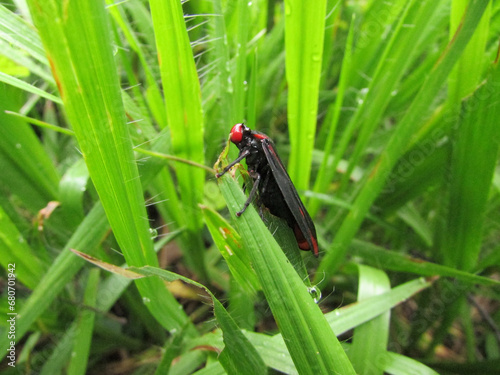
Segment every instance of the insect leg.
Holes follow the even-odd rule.
[[[222,171],[222,172],[216,174],[217,179],[218,178],[225,174],[230,169],[236,164],[250,154],[250,152],[247,148],[246,150],[243,150],[237,158],[232,162],[225,167]]]
[[[252,170],[253,171],[249,171],[249,175],[254,179],[254,183],[252,188],[249,194],[249,196],[242,209],[235,214],[238,218],[247,208],[253,200],[257,191],[261,178],[260,174]]]
[[[261,189],[261,194],[264,194],[266,191],[268,184],[270,176],[270,173],[266,173],[265,176],[264,180],[262,180]]]

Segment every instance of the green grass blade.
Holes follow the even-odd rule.
[[[4,73],[9,73],[15,76],[17,75],[25,77],[30,73],[38,76],[44,80],[42,81],[49,83],[51,87],[56,87],[55,82],[49,71],[47,66],[42,66],[29,56],[23,51],[16,48],[2,39],[0,39],[0,53],[9,60],[18,65],[10,71],[5,67],[2,69]],[[27,68],[25,70],[21,67]]]
[[[100,312],[108,312],[118,300],[122,294],[131,284],[133,280],[127,279],[120,275],[113,274],[100,283],[97,294],[95,309]],[[73,338],[77,329],[77,322],[75,322],[67,329],[63,338],[59,341],[57,346],[45,363],[40,375],[50,375],[62,370],[71,356],[72,344]],[[175,232],[172,236],[168,236],[161,240],[160,245],[164,245],[166,241],[171,240],[176,235]],[[81,265],[81,260],[68,251],[71,257],[71,260]],[[101,207],[99,213],[102,218],[106,218]],[[127,267],[125,263],[120,267]],[[71,272],[71,268],[67,271]],[[155,246],[156,252],[158,250]],[[72,277],[73,273],[69,275]]]
[[[21,199],[25,208],[34,213],[43,208],[49,201],[57,199],[57,187],[60,177],[33,129],[21,119],[7,114],[3,111],[5,110],[19,110],[22,94],[16,89],[0,84],[0,101],[2,108],[0,112],[0,164],[2,168],[2,178],[0,184],[5,190],[11,192]]]
[[[484,219],[486,212],[491,183],[497,160],[499,145],[498,119],[500,118],[500,70],[498,61],[492,66],[492,70],[485,83],[479,87],[477,91],[463,103],[460,119],[455,130],[456,141],[453,150],[451,170],[449,212],[447,222],[447,230],[444,235],[443,252],[445,263],[463,270],[473,270],[476,265],[482,244]]]
[[[424,276],[435,276],[452,277],[465,283],[470,284],[476,284],[488,286],[500,285],[498,281],[494,279],[476,275],[449,267],[429,262],[419,259],[412,258],[408,256],[384,249],[375,245],[359,240],[354,240],[350,248],[353,255],[362,257],[365,262],[373,266],[388,270],[402,272],[408,272]]]
[[[333,332],[327,325],[323,315],[302,281],[281,250],[253,207],[250,206],[241,217],[235,220],[241,236],[248,249],[251,260],[273,314],[284,338],[291,356],[299,372],[306,374],[331,374],[336,372],[344,374],[354,373],[351,365]],[[228,173],[219,180],[221,189],[233,218],[246,198],[235,180],[230,177]]]
[[[246,292],[252,294],[261,289],[257,278],[251,266],[249,257],[242,245],[241,239],[239,235],[229,223],[225,220],[216,212],[206,207],[202,207],[205,221],[215,243],[227,263],[232,275]]]
[[[296,0],[285,0],[285,25],[286,73],[288,88],[288,120],[291,150],[288,170],[292,180],[300,191],[308,188],[311,169],[312,154],[316,130],[319,87],[323,50],[324,30],[326,11],[326,0],[318,0],[313,3]]]
[[[84,308],[80,314],[76,332],[77,332],[73,342],[73,350],[70,363],[67,370],[69,375],[84,375],[86,372],[92,337],[96,312],[95,311],[96,301],[98,290],[98,285],[100,273],[100,269],[92,269],[89,274],[83,302],[84,304]]]
[[[59,187],[59,199],[61,203],[62,216],[64,221],[72,228],[76,228],[84,218],[84,209],[83,205],[84,197],[84,192],[86,191],[89,180],[89,176],[87,168],[83,159],[79,159],[70,167],[68,169],[62,178]]]
[[[218,108],[216,120],[216,123],[211,125],[207,131],[208,135],[212,135],[215,139],[207,138],[207,143],[215,148],[219,146],[219,140],[220,136],[225,135],[234,120],[233,111],[233,86],[231,78],[228,39],[229,36],[226,30],[225,18],[222,6],[221,0],[211,0],[214,16],[213,19],[213,34],[211,35],[214,39],[213,60],[216,64],[215,90],[218,98],[217,104]],[[240,118],[240,122],[244,119]]]
[[[347,82],[350,72],[352,61],[352,55],[355,17],[353,16],[349,29],[349,31],[346,42],[336,99],[333,108],[333,113],[331,123],[330,123],[327,137],[324,148],[324,155],[313,189],[316,193],[325,191],[329,182],[332,181],[335,169],[330,162],[330,155],[333,149],[336,131],[343,103],[344,103],[344,96],[347,86]],[[316,199],[312,198],[310,201],[310,213],[313,218],[318,211],[320,202]]]
[[[106,234],[110,230],[101,204],[97,204],[89,213],[68,242],[65,248],[53,262],[51,266],[40,281],[37,287],[25,302],[20,311],[16,323],[16,336],[19,340],[24,336],[35,320],[51,305],[55,298],[76,273],[83,265],[83,261],[70,252],[70,248],[79,248],[86,249],[88,253],[93,253]],[[9,340],[7,340],[7,335],[0,336],[0,349],[2,349],[1,356],[6,355],[6,350],[9,346]]]
[[[331,328],[339,335],[347,332],[387,312],[407,299],[432,285],[431,282],[420,279],[416,279],[389,290],[383,294],[359,301],[350,305],[337,309],[326,314],[325,316]],[[246,334],[259,352],[268,366],[286,373],[290,371],[290,362],[285,359],[288,355],[285,344],[281,335],[270,336],[248,332]]]
[[[160,363],[156,369],[155,375],[170,374],[170,370],[172,363],[176,357],[179,357],[181,351],[182,345],[183,335],[183,331],[181,331],[171,336],[164,348],[165,350]]]
[[[30,289],[34,289],[38,284],[44,273],[44,266],[34,251],[30,247],[15,225],[0,205],[0,263],[5,270],[10,269],[14,264],[16,278]]]
[[[3,39],[22,50],[25,50],[31,56],[44,65],[49,66],[48,61],[39,36],[33,27],[18,15],[8,10],[4,5],[0,5],[0,34]]]
[[[162,279],[169,282],[179,280],[193,285],[204,290],[210,295],[214,305],[214,312],[223,332],[225,347],[219,358],[227,373],[250,374],[256,373],[265,374],[265,365],[255,349],[243,334],[234,321],[216,297],[212,294],[210,290],[201,284],[182,276],[172,272],[153,267],[148,266],[141,268],[131,267],[127,270],[146,276],[157,276]]]
[[[468,8],[462,25],[454,40],[450,42],[440,59],[430,73],[408,111],[401,120],[391,137],[385,149],[380,156],[367,181],[354,202],[353,208],[344,220],[335,238],[321,264],[317,273],[317,278],[323,278],[324,274],[331,275],[340,264],[345,256],[349,245],[359,228],[371,205],[378,195],[396,162],[406,149],[411,140],[413,133],[417,130],[423,116],[428,113],[429,107],[432,103],[433,99],[445,81],[451,69],[459,57],[476,28],[487,5],[485,1],[473,0]]]
[[[106,0],[108,7],[110,13],[122,31],[130,47],[137,55],[144,71],[146,81],[146,85],[144,89],[147,93],[148,103],[152,113],[156,121],[161,128],[165,127],[167,123],[163,100],[155,77],[145,54],[138,39],[120,6],[123,3],[115,3],[110,0]],[[128,59],[126,55],[124,59]]]
[[[342,177],[342,189],[346,188],[352,172],[359,162],[384,112],[397,89],[397,86],[403,75],[415,58],[415,53],[420,51],[414,47],[420,45],[429,28],[433,28],[434,14],[437,8],[435,0],[411,1],[407,3],[406,8],[394,27],[394,31],[377,65],[376,69],[368,87],[368,92],[364,98],[361,106],[351,120],[360,131],[353,152],[350,156],[348,169]],[[404,27],[410,23],[413,27]]]
[[[201,104],[201,92],[192,51],[186,28],[181,5],[177,0],[151,0],[150,3],[157,45],[158,55],[166,106],[168,124],[170,128],[172,139],[172,147],[175,155],[201,164],[204,164],[203,141],[203,118]],[[182,165],[177,165],[176,169],[181,199],[183,203],[186,225],[192,239],[190,253],[185,255],[191,258],[199,275],[203,278],[207,278],[204,261],[203,243],[199,233],[203,224],[198,205],[202,200],[202,196],[204,181],[204,170]]]
[[[0,82],[2,82],[13,86],[23,90],[39,96],[52,101],[59,104],[63,104],[60,98],[56,96],[46,92],[38,87],[31,85],[19,79],[1,72],[0,73]]]
[[[439,373],[427,366],[417,361],[410,358],[397,353],[387,352],[379,358],[378,364],[383,368],[386,373],[394,374],[423,375],[438,375]],[[462,370],[464,368],[461,366]]]
[[[389,335],[390,310],[355,328],[353,338],[353,343],[350,353],[350,357],[358,374],[378,374],[382,375],[383,370],[376,366],[378,358],[386,352]],[[362,265],[358,265],[359,279],[358,302],[390,291],[390,283],[386,274],[382,271]]]
[[[237,16],[238,18],[237,27],[235,61],[236,65],[235,72],[232,82],[234,87],[234,93],[233,97],[234,101],[233,109],[232,124],[243,122],[247,117],[245,112],[246,94],[247,85],[246,81],[247,63],[247,46],[248,42],[249,26],[252,23],[248,20],[251,9],[252,3],[245,0],[238,0],[237,11]]]
[[[382,294],[356,303],[330,312],[325,315],[328,322],[338,335],[342,334],[372,319],[396,306],[412,296],[431,286],[433,283],[423,278],[419,278],[400,285]]]
[[[115,236],[128,263],[132,265],[158,264],[151,240],[141,185],[126,121],[117,72],[114,65],[108,17],[102,4],[94,2],[60,4],[59,0],[45,1],[30,0],[29,4],[35,24],[43,40],[60,93],[65,105],[65,111],[74,131],[94,185],[98,193]],[[137,284],[147,306],[160,323],[167,329],[179,328],[185,324],[187,318],[183,311],[177,308],[178,304],[161,282],[152,280],[140,280]],[[86,31],[86,38],[81,38],[82,30]]]
[[[389,41],[386,37],[387,30],[386,25],[393,25],[400,17],[401,13],[408,4],[407,0],[391,0],[389,1],[372,1],[364,14],[363,12],[363,19],[360,19],[359,36],[357,43],[357,47],[354,53],[351,81],[354,87],[361,88],[366,87],[366,76],[370,77],[376,68],[376,62]],[[363,72],[362,76],[358,72]]]
[[[342,334],[385,313],[402,302],[432,285],[432,283],[421,278],[413,280],[389,290],[382,294],[352,304],[330,312],[325,315],[330,326],[337,334]],[[282,336],[281,334],[270,336],[266,334],[244,331],[245,334],[260,354],[267,366],[287,374],[297,374],[297,370],[294,366]],[[222,349],[222,342],[220,331],[216,331],[202,337],[194,339],[190,345],[195,346],[204,345],[217,348]]]
[[[459,105],[462,99],[473,92],[481,80],[484,68],[484,63],[486,56],[485,51],[488,38],[488,32],[491,13],[491,1],[484,13],[483,17],[460,59],[454,68],[448,80],[448,99],[450,104],[454,106]],[[452,39],[454,34],[461,23],[463,14],[468,5],[468,1],[460,0],[452,2],[450,16],[450,39]]]

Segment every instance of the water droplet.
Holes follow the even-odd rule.
[[[19,143],[18,143],[14,146],[18,149],[22,148],[22,145]]]
[[[316,304],[320,301],[322,296],[321,291],[314,286],[309,288],[308,289],[309,293],[310,293],[313,298],[313,299]]]
[[[364,100],[364,99],[369,91],[369,89],[367,88],[363,88],[359,90],[358,98],[357,96],[356,100],[358,104],[359,105],[363,104]]]
[[[149,230],[151,237],[152,240],[156,239],[158,237],[158,233],[157,229],[151,228]]]
[[[286,16],[290,16],[292,11],[291,9],[290,2],[286,2],[285,0],[285,14]]]
[[[152,302],[151,301],[149,298],[145,297],[143,297],[143,302],[144,304],[148,304]]]

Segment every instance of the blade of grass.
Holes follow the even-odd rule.
[[[237,23],[236,48],[235,61],[236,65],[233,79],[234,93],[233,97],[234,103],[233,107],[234,109],[232,120],[232,124],[240,123],[247,118],[245,108],[245,101],[247,85],[246,78],[247,66],[246,68],[247,56],[247,49],[250,20],[249,23],[249,16],[251,13],[252,2],[245,0],[238,0],[237,11],[238,22]]]
[[[408,357],[402,355],[397,353],[387,352],[381,356],[378,361],[379,365],[383,368],[386,373],[395,374],[422,375],[439,375],[439,373],[427,366],[418,361]]]
[[[39,36],[36,32],[32,25],[27,22],[18,15],[8,10],[5,6],[0,4],[0,34],[3,39],[25,51],[34,58],[45,66],[49,66],[42,43]]]
[[[171,336],[167,342],[164,348],[164,353],[160,363],[156,369],[155,375],[170,374],[171,365],[175,358],[181,354],[183,335],[183,331],[180,331]]]
[[[132,280],[128,279],[116,274],[113,274],[100,283],[97,294],[95,310],[102,312],[108,312],[118,300],[122,294],[131,284]],[[49,357],[45,362],[40,375],[51,375],[60,372],[67,363],[71,356],[72,345],[71,344],[77,331],[77,322],[75,321],[70,327],[66,329],[64,336],[59,340],[57,345]],[[178,233],[177,231],[159,241],[155,245],[155,251],[158,251],[168,241],[173,240]],[[79,257],[72,256],[70,260],[81,265],[82,261]],[[101,208],[100,215],[104,218],[104,213]],[[73,273],[70,273],[69,279],[73,278]],[[125,263],[120,266],[123,268],[127,266]],[[69,273],[73,269],[70,265]],[[98,325],[100,320],[97,320]],[[39,311],[41,314],[43,311]]]
[[[353,14],[346,42],[337,92],[337,94],[333,108],[333,114],[324,148],[324,153],[322,162],[315,181],[313,191],[318,193],[326,191],[327,185],[333,178],[335,171],[335,167],[331,166],[330,155],[333,148],[337,126],[344,101],[344,96],[347,85],[347,80],[350,75],[351,66],[355,18]],[[313,218],[320,208],[320,201],[314,198],[310,198],[309,211]]]
[[[127,20],[121,7],[123,3],[119,2],[117,3],[110,0],[106,0],[108,10],[122,31],[130,47],[137,55],[144,71],[146,81],[146,85],[145,89],[147,93],[149,107],[158,125],[162,128],[167,125],[167,120],[165,112],[163,100],[158,86],[156,77],[154,76],[151,68],[147,61],[146,56],[138,40],[136,35],[133,31],[131,26]]]
[[[89,180],[89,176],[87,168],[83,159],[78,159],[72,166],[71,165],[61,179],[59,186],[59,200],[61,203],[61,209],[59,213],[63,218],[62,220],[72,229],[76,229],[83,219],[85,214],[83,204],[85,191],[86,191]]]
[[[54,299],[82,266],[84,262],[69,251],[71,247],[81,248],[85,249],[90,253],[94,252],[98,245],[109,230],[105,214],[101,204],[97,204],[87,215],[83,222],[74,233],[64,249],[54,261],[30,296],[21,308],[16,319],[16,337],[20,340],[26,333],[33,323],[52,303]],[[0,356],[2,357],[6,355],[10,340],[7,339],[7,334],[0,336]]]
[[[433,234],[430,227],[428,222],[421,216],[416,208],[411,203],[399,209],[397,215],[402,220],[418,234],[420,238],[424,243],[427,247],[431,247],[433,243]]]
[[[288,86],[288,119],[290,142],[291,148],[288,171],[298,190],[308,190],[311,168],[312,154],[316,130],[320,76],[323,51],[324,29],[326,13],[326,0],[318,0],[313,3],[296,0],[285,0],[285,39],[286,61],[286,75]]]
[[[89,273],[83,302],[84,304],[84,308],[81,312],[78,320],[77,333],[73,342],[73,350],[70,362],[67,370],[69,375],[82,375],[86,373],[89,356],[91,341],[94,328],[95,312],[96,301],[100,271],[99,269],[92,269]]]
[[[482,19],[458,62],[454,68],[448,80],[448,102],[454,106],[459,104],[461,100],[474,91],[481,80],[481,76],[483,75],[486,45],[488,38],[488,33],[491,9],[491,2],[490,2],[484,13]],[[464,12],[467,7],[468,1],[462,0],[452,1],[450,16],[450,39],[452,39],[454,34],[459,26]]]
[[[433,19],[437,8],[435,0],[409,2],[395,26],[394,31],[381,56],[373,76],[368,86],[368,91],[360,107],[351,120],[360,131],[353,152],[349,158],[349,165],[347,171],[343,174],[341,190],[346,189],[352,172],[356,166],[360,164],[360,160],[373,134],[403,75],[415,58],[415,52],[421,52],[416,46],[420,45],[427,30],[433,28]],[[409,24],[413,27],[404,27]]]
[[[383,374],[383,369],[377,367],[378,357],[386,353],[389,333],[390,310],[373,319],[356,327],[353,336],[353,345],[351,346],[350,357],[358,374]],[[358,265],[359,278],[358,301],[360,301],[386,293],[391,290],[389,280],[386,274],[382,271],[362,265]]]
[[[431,282],[422,278],[413,280],[389,290],[384,293],[329,312],[325,316],[331,328],[339,335],[343,334],[362,324],[367,322],[389,311],[394,307],[402,303],[409,298],[432,285]],[[267,366],[287,374],[298,374],[297,370],[294,365],[281,334],[270,336],[266,334],[244,331],[245,334],[260,354]],[[193,339],[188,347],[196,347],[204,345],[222,349],[222,341],[220,331],[216,331],[202,337]]]
[[[72,2],[63,4],[55,0],[47,1],[29,0],[29,4],[35,24],[43,40],[60,93],[64,101],[66,114],[73,127],[90,174],[116,238],[127,261],[130,265],[158,264],[151,240],[140,180],[132,149],[132,143],[126,126],[125,113],[122,102],[118,77],[114,64],[108,17],[102,4],[94,2]],[[137,285],[145,303],[155,318],[167,329],[178,329],[186,324],[187,318],[173,297],[159,280],[138,280]],[[81,31],[85,30],[85,38],[81,38]]]
[[[353,63],[351,70],[352,77],[349,80],[353,86],[359,89],[366,87],[367,77],[371,77],[376,67],[376,62],[379,58],[389,39],[385,37],[387,32],[387,25],[395,24],[400,17],[401,13],[408,4],[409,1],[393,0],[387,1],[372,1],[362,18],[359,19],[359,35],[355,52],[354,50]]]
[[[47,99],[59,104],[62,104],[62,100],[58,97],[47,92],[35,86],[29,84],[24,81],[4,73],[0,71],[0,82],[2,82],[13,86],[19,88],[23,90]]]
[[[24,205],[32,214],[45,207],[48,201],[57,200],[57,188],[60,177],[33,129],[26,123],[22,119],[8,115],[4,111],[0,111],[0,155],[0,164],[2,168],[2,178],[0,183],[6,191],[10,191],[21,199]],[[24,94],[15,89],[0,84],[0,101],[3,109],[18,110]]]
[[[11,268],[14,263],[16,278],[29,288],[33,290],[38,284],[43,275],[45,268],[40,260],[37,256],[36,251],[29,246],[24,238],[2,207],[0,205],[0,263],[6,271]]]
[[[203,118],[201,104],[201,92],[193,56],[180,2],[176,0],[150,0],[150,4],[157,44],[158,56],[166,105],[167,118],[171,133],[174,155],[202,164],[204,163],[203,144]],[[176,169],[181,199],[184,205],[184,214],[191,246],[185,247],[190,250],[184,254],[202,279],[207,279],[203,241],[201,237],[202,217],[199,213],[198,203],[201,203],[204,181],[204,170],[182,165],[178,165]]]
[[[5,111],[6,114],[14,116],[19,118],[22,119],[28,123],[57,132],[68,135],[73,136],[74,134],[73,130],[68,129],[39,120],[32,118],[29,117],[19,113],[9,111]]]
[[[498,127],[498,118],[500,118],[500,72],[499,63],[495,62],[485,84],[481,85],[476,92],[463,103],[459,121],[454,131],[456,140],[452,154],[449,210],[447,222],[447,229],[444,235],[443,252],[445,263],[463,270],[471,270],[475,268],[482,245],[483,231],[483,225],[491,183],[497,161],[499,136]]]
[[[476,284],[490,286],[494,286],[500,284],[497,280],[477,275],[445,266],[410,257],[405,255],[390,251],[364,241],[357,240],[353,240],[350,249],[353,256],[361,256],[365,262],[373,266],[387,270],[402,272],[408,272],[425,276],[435,276],[452,277],[465,283],[470,284]]]
[[[298,371],[305,374],[329,374],[336,373],[349,374],[354,373],[353,369],[333,331],[329,328],[321,311],[314,302],[306,287],[281,250],[253,207],[249,206],[244,215],[236,219],[235,213],[239,210],[246,198],[235,180],[230,177],[228,173],[219,179],[220,187],[226,201],[248,251],[262,288]]]
[[[448,46],[430,73],[408,111],[401,120],[391,137],[386,147],[380,156],[366,183],[355,200],[352,210],[348,213],[326,255],[321,263],[316,275],[316,279],[328,279],[338,267],[344,258],[349,245],[359,228],[371,205],[378,195],[396,162],[406,149],[417,127],[422,123],[422,119],[428,112],[429,107],[438,91],[446,79],[451,69],[459,57],[476,28],[487,5],[486,1],[472,0],[464,16],[462,26]]]
[[[265,373],[265,366],[255,349],[244,335],[219,301],[207,287],[190,279],[172,272],[149,266],[141,267],[131,267],[127,269],[120,269],[113,265],[107,264],[98,260],[87,257],[84,254],[80,253],[87,260],[111,272],[118,273],[126,277],[134,278],[144,276],[155,276],[167,282],[172,282],[178,280],[191,284],[203,290],[209,295],[213,302],[215,315],[223,333],[225,347],[219,357],[223,366],[228,373],[249,374],[260,373]]]
[[[239,235],[229,223],[220,216],[217,212],[210,209],[208,207],[202,206],[205,221],[215,243],[222,255],[226,261],[231,273],[245,291],[250,294],[255,294],[256,290],[260,290],[260,286],[254,271],[251,267],[250,260],[246,251],[242,247],[241,239]]]
[[[221,0],[213,0],[211,2],[215,16],[211,20],[213,23],[213,34],[212,34],[214,49],[209,53],[213,53],[213,60],[216,64],[215,91],[217,94],[217,104],[218,108],[216,121],[207,130],[207,136],[211,136],[207,141],[208,146],[213,145],[213,149],[219,147],[221,137],[226,135],[228,128],[234,120],[233,111],[233,83],[231,79],[228,39],[231,35],[227,33],[224,15]]]
[[[483,246],[483,226],[488,207],[487,204],[499,149],[498,120],[500,113],[500,93],[498,89],[500,85],[500,68],[497,60],[493,65],[485,83],[480,86],[473,95],[463,102],[462,108],[456,127],[453,131],[455,138],[452,155],[449,190],[448,215],[441,248],[445,264],[464,270],[470,271],[476,268],[480,252]],[[457,316],[462,315],[462,323],[466,332],[466,339],[469,357],[475,356],[475,337],[471,334],[470,309],[464,297],[454,304],[453,308],[447,309],[442,324],[437,331],[436,337],[443,337]],[[430,348],[434,348],[440,341],[434,340]]]
[[[20,66],[24,67],[28,69],[29,73],[38,75],[41,78],[46,82],[50,84],[51,87],[56,87],[55,82],[48,69],[48,66],[42,66],[27,55],[25,51],[18,49],[14,47],[9,43],[1,39],[0,40],[0,53],[7,58]],[[6,74],[7,72],[4,67],[3,69]]]

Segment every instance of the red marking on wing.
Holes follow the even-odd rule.
[[[294,234],[296,238],[298,245],[301,250],[311,250],[309,245],[303,233],[297,224],[296,223],[293,229],[294,233]]]
[[[316,238],[315,237],[311,235],[310,238],[309,238],[313,246],[312,250],[304,234],[299,227],[297,223],[295,223],[295,225],[293,229],[296,240],[298,244],[299,249],[304,250],[306,251],[311,250],[316,257],[319,255],[319,250]]]
[[[268,139],[269,139],[269,137],[263,134],[259,133],[255,133],[254,136],[256,138],[261,140]]]

